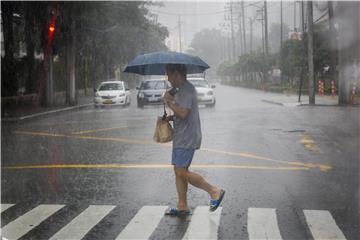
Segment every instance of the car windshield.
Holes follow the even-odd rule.
[[[105,83],[107,84],[102,84],[99,89],[99,91],[104,91],[119,90],[123,90],[123,88],[122,84],[116,83]]]
[[[205,87],[205,88],[209,87],[208,82],[206,80],[202,80],[200,79],[198,80],[188,80],[196,87]]]
[[[160,89],[166,89],[167,87],[166,82],[164,81],[146,81],[142,83],[140,89],[141,90]]]

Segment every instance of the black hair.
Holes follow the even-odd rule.
[[[167,64],[166,67],[166,72],[176,72],[174,71],[178,72],[186,78],[187,70],[185,65],[183,64]]]

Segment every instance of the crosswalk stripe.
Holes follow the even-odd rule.
[[[71,239],[73,240],[78,239],[82,239],[86,234],[90,230],[108,214],[112,210],[116,207],[115,206],[101,205],[91,205],[86,209],[69,223],[50,238],[51,240],[60,239]]]
[[[3,212],[9,208],[15,205],[13,204],[1,204],[1,212]]]
[[[277,218],[276,213],[276,209],[268,208],[248,208],[248,226],[247,228],[250,240],[253,239],[282,239],[278,226]]]
[[[304,210],[304,214],[308,225],[312,234],[314,240],[321,239],[328,239],[326,240],[333,239],[346,239],[341,230],[340,230],[330,212],[323,210]]]
[[[2,237],[9,239],[18,239],[32,229],[39,225],[43,221],[66,205],[40,205],[26,213],[3,227],[2,232]]]
[[[221,214],[222,208],[220,207],[214,212],[210,212],[208,206],[202,206],[196,208],[194,212],[189,225],[183,239],[217,239],[217,234],[220,221]]]
[[[123,239],[148,239],[157,226],[164,215],[164,213],[168,206],[143,206],[139,211],[133,218],[121,233],[117,236],[116,240]]]

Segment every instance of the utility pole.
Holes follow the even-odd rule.
[[[244,53],[243,48],[244,50],[243,46],[243,42],[242,37],[243,37],[242,32],[242,21],[241,14],[243,13],[239,12],[238,17],[238,28],[239,42],[239,46],[238,50],[240,51],[238,51],[239,55],[238,53],[239,56],[243,54]]]
[[[178,15],[178,23],[179,37],[179,51],[182,52],[182,48],[181,33],[181,15]]]
[[[332,1],[328,1],[328,6],[329,24],[329,28],[331,45],[330,66],[330,75],[333,79],[336,84],[338,81],[338,76],[336,68],[337,62],[337,49],[336,30],[334,24],[334,14],[333,5]]]
[[[268,42],[268,27],[267,10],[267,1],[265,0],[264,3],[264,13],[265,29],[264,27],[265,35],[265,59],[266,67],[268,64],[269,49]],[[267,66],[264,73],[264,80],[266,84],[268,81],[268,71]]]
[[[252,52],[253,48],[252,44],[253,42],[253,19],[250,19],[249,24],[250,22],[250,52]]]
[[[280,59],[282,59],[282,49],[283,43],[282,45],[283,41],[283,15],[282,11],[283,9],[282,2],[283,4],[282,0],[280,2]],[[283,77],[282,68],[280,71],[280,79],[282,85],[283,82]]]
[[[304,37],[305,28],[304,11],[304,1],[301,1],[301,19],[302,23],[301,27],[302,33],[302,38],[301,40],[303,44],[305,50],[306,47]],[[298,102],[301,102],[302,87],[303,83],[303,79],[305,75],[305,67],[302,63],[301,67],[300,80],[299,89],[299,93]],[[304,57],[304,52],[302,57]]]
[[[268,44],[268,26],[267,11],[267,1],[264,1],[264,15],[265,27],[264,31],[265,29],[265,49],[266,57],[267,57],[269,53]]]
[[[234,32],[233,21],[233,4],[234,3],[230,2],[230,18],[231,30],[231,34],[232,50],[232,61],[236,61],[235,48]]]
[[[264,18],[263,13],[263,9],[258,9],[260,10],[255,10],[259,13],[260,11],[261,15],[261,18],[256,20],[262,21],[261,22],[261,26],[262,26],[261,30],[262,42],[262,50],[263,54],[265,54],[265,50],[264,37],[264,22],[263,24]]]
[[[313,2],[308,0],[307,4],[308,22],[308,56],[309,76],[309,104],[315,104],[315,92],[314,85],[315,87],[314,80],[315,82],[314,74],[314,70],[313,51]]]
[[[283,15],[282,11],[283,9],[282,2],[283,4],[282,0],[280,2],[280,48],[281,50],[283,39]]]
[[[242,14],[243,30],[243,53],[245,54],[247,53],[246,40],[246,35],[245,20],[244,2],[244,1],[241,2]]]
[[[296,25],[296,1],[294,1],[294,23],[293,21],[294,25],[294,32],[297,32]]]

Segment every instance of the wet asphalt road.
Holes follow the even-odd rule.
[[[284,107],[263,102],[264,92],[218,85],[216,89],[217,103],[214,108],[200,107],[203,137],[202,148],[196,152],[191,169],[201,174],[210,182],[226,190],[218,231],[218,239],[249,239],[248,218],[249,208],[276,208],[277,224],[283,239],[311,239],[311,230],[305,219],[304,210],[323,210],[329,212],[347,239],[360,239],[359,210],[359,108],[349,107],[324,107],[318,106]],[[99,109],[92,108],[39,118],[16,124],[2,124],[1,141],[1,204],[16,204],[1,214],[2,227],[15,220],[26,212],[42,204],[61,204],[66,205],[23,236],[23,239],[48,239],[82,212],[90,205],[109,205],[114,207],[105,217],[85,234],[84,239],[115,239],[143,206],[174,206],[176,199],[173,171],[170,167],[171,145],[153,143],[152,138],[156,117],[162,114],[162,106],[152,106],[141,109],[136,108],[136,100],[134,92],[131,106]],[[156,228],[151,234],[150,239],[182,239],[192,219],[162,217]],[[192,210],[199,206],[206,206],[209,200],[207,193],[190,186],[188,196]]]

